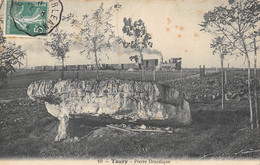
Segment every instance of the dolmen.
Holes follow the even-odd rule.
[[[169,120],[174,122],[178,122],[185,125],[190,124],[192,120],[189,103],[185,99],[182,93],[177,90],[165,85],[160,84],[153,82],[148,82],[128,80],[124,80],[114,78],[97,81],[98,80],[43,80],[31,83],[28,88],[27,93],[32,100],[44,101],[47,111],[53,116],[59,119],[60,123],[58,129],[58,134],[54,140],[58,141],[67,137],[67,129],[70,118],[75,115],[82,115],[86,114],[97,117],[105,114],[117,120],[125,119],[126,118],[134,121],[139,120]]]

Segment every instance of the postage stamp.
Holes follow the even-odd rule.
[[[63,8],[61,1],[57,0],[41,1],[37,1],[7,0],[6,5],[5,17],[6,21],[5,26],[5,35],[17,35],[22,36],[26,35],[33,36],[46,35],[52,31],[56,27],[57,27],[61,20],[61,16]]]

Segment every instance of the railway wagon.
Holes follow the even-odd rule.
[[[126,70],[131,68],[134,69],[139,69],[139,65],[137,64],[131,63],[129,64],[122,64],[121,68]]]
[[[118,70],[122,69],[122,65],[120,64],[108,64],[112,67],[113,67],[114,70]]]
[[[54,66],[43,66],[43,70],[46,71],[53,71],[54,70]]]
[[[64,70],[71,71],[77,71],[78,69],[78,65],[66,65],[65,67],[66,69]]]
[[[144,68],[147,69],[154,69],[158,66],[159,62],[158,64],[158,59],[146,59],[148,60],[144,60]]]
[[[122,64],[101,64],[100,67],[100,69],[105,70],[118,70],[122,68]]]
[[[115,70],[115,67],[113,65],[109,64],[101,64],[100,69],[103,70]]]
[[[44,67],[42,66],[36,66],[35,65],[34,70],[39,71],[43,71],[44,69]]]
[[[96,67],[92,64],[86,64],[88,65],[84,65],[86,66],[86,70],[94,70],[95,68]]]
[[[56,65],[58,66],[54,66],[54,70],[61,71],[62,70],[62,66],[60,65]]]
[[[87,70],[87,65],[78,65],[78,70]]]

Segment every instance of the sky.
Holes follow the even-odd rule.
[[[199,25],[203,20],[204,13],[214,8],[214,7],[226,4],[227,0],[73,0],[62,0],[64,10],[63,15],[67,15],[68,13],[72,13],[79,18],[84,14],[91,14],[103,1],[105,9],[117,2],[122,5],[121,9],[113,16],[112,24],[115,26],[115,33],[121,37],[125,37],[122,31],[124,17],[134,20],[142,19],[152,37],[153,47],[149,53],[145,53],[144,57],[147,59],[150,58],[156,58],[160,59],[159,52],[163,55],[164,61],[173,58],[182,57],[182,64],[184,68],[196,68],[202,65],[215,68],[220,66],[220,61],[218,56],[213,54],[210,44],[213,37],[211,34],[200,31],[200,27]],[[60,65],[60,61],[50,56],[45,50],[44,43],[48,37],[35,38],[26,36],[27,37],[7,37],[9,42],[15,42],[23,47],[27,51],[28,67],[46,65]],[[102,54],[102,63],[130,63],[129,56],[131,51],[120,48],[105,52],[109,56],[109,60]],[[76,45],[71,47],[70,51],[67,55],[70,57],[66,59],[66,65],[73,65],[88,64],[94,61],[86,58],[86,56],[80,54],[80,47]],[[225,66],[229,63],[231,67],[246,67],[245,59],[242,57],[228,57],[225,62]],[[77,29],[72,27],[66,22],[61,22],[57,28],[69,31],[76,31]],[[154,50],[158,54],[151,54]],[[260,64],[258,58],[258,67]]]

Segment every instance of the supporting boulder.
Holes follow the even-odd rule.
[[[60,123],[56,140],[60,140],[66,138],[67,134],[66,131],[70,117],[74,115],[87,114],[94,116],[104,115],[108,115],[116,119],[147,120],[172,120],[184,124],[190,124],[192,120],[189,103],[185,100],[180,92],[170,87],[151,82],[145,82],[128,80],[112,79],[98,81],[94,80],[89,81],[69,80],[60,80],[56,81],[50,80],[44,80],[32,83],[28,88],[27,93],[30,98],[34,100],[44,100],[47,111],[52,115],[60,120]]]

